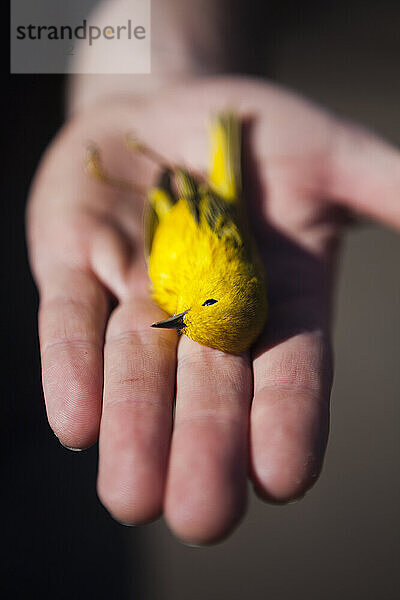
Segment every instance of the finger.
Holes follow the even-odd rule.
[[[400,185],[400,152],[395,148],[362,128],[341,122],[335,128],[334,144],[331,155],[329,183],[331,195],[353,209],[384,222],[395,227],[400,227],[400,204],[398,200]]]
[[[127,296],[127,275],[131,266],[131,258],[132,250],[125,235],[114,226],[106,224],[98,224],[96,232],[92,237],[92,242],[90,255],[92,267],[97,276],[107,289],[111,291],[113,295],[121,301]]]
[[[116,519],[124,523],[137,524],[156,518],[161,512],[163,499],[172,422],[172,409],[174,393],[176,361],[176,333],[171,331],[156,331],[150,327],[151,323],[165,315],[146,297],[121,304],[111,316],[107,332],[104,352],[105,370],[104,400],[99,445],[99,462],[98,493],[103,503]]]
[[[247,483],[248,414],[252,388],[251,371],[247,356],[234,356],[197,344],[185,336],[179,342],[176,407],[165,506],[166,519],[173,531],[181,538],[192,543],[210,543],[227,534],[243,513],[246,501]]]
[[[254,396],[251,413],[251,465],[252,477],[257,491],[268,500],[279,502],[285,502],[302,496],[315,481],[320,471],[327,439],[329,423],[329,400],[331,381],[331,365],[329,344],[324,334],[319,330],[296,334],[265,350],[260,350],[254,361]]]
[[[63,445],[76,449],[88,447],[97,440],[100,420],[103,376],[102,348],[105,324],[108,312],[108,302],[104,289],[94,276],[89,273],[62,267],[45,275],[40,286],[41,296],[39,315],[39,327],[42,363],[42,377],[48,417],[51,427]]]

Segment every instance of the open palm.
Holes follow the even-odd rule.
[[[394,198],[400,188],[400,157],[394,149],[361,130],[336,119],[307,102],[276,87],[246,79],[220,78],[169,89],[152,98],[112,100],[98,105],[70,121],[50,147],[36,177],[28,209],[28,232],[31,262],[40,292],[40,334],[45,396],[50,424],[64,446],[84,449],[99,439],[99,497],[112,514],[123,523],[141,523],[155,518],[163,511],[172,530],[181,538],[196,543],[215,541],[230,531],[245,509],[249,473],[258,492],[270,501],[283,502],[303,495],[319,474],[327,438],[332,370],[330,343],[331,295],[338,241],[350,207],[400,227],[400,209]],[[88,176],[83,166],[87,143],[97,143],[105,166],[113,175],[147,187],[153,183],[157,168],[146,157],[129,154],[122,140],[130,130],[170,160],[204,172],[208,157],[206,125],[210,114],[233,106],[244,117],[244,194],[267,274],[269,313],[266,329],[250,354],[237,357],[198,344],[171,331],[151,329],[149,324],[166,316],[151,300],[142,247],[143,195],[103,185]]]

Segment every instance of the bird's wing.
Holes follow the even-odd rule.
[[[238,208],[238,204],[228,201],[213,191],[207,183],[197,181],[188,171],[181,169],[177,169],[175,174],[179,198],[183,198],[187,203],[194,219],[197,224],[206,223],[213,232],[220,238],[231,243],[237,247],[241,247],[243,243],[242,235],[239,229]]]
[[[186,169],[181,168],[177,168],[175,172],[175,178],[178,196],[179,198],[183,198],[187,203],[194,219],[198,225],[200,222],[200,204],[201,198],[199,189],[199,185],[194,176],[189,173]]]
[[[162,172],[156,185],[150,190],[147,203],[145,205],[143,221],[144,241],[144,250],[145,256],[147,263],[149,258],[155,233],[161,219],[172,207],[176,203],[177,199],[173,191],[171,179],[172,175],[170,168],[165,168]]]
[[[243,247],[243,233],[242,229],[239,225],[240,221],[239,214],[239,207],[237,204],[229,203],[225,200],[214,193],[211,189],[204,187],[201,196],[200,211],[204,219],[212,231],[221,239],[237,248]]]

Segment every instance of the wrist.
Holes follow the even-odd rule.
[[[246,65],[246,60],[252,62],[245,50],[248,45],[240,28],[240,19],[236,2],[232,4],[229,0],[193,2],[189,0],[152,0],[151,47],[151,74],[117,74],[123,57],[112,54],[106,46],[99,46],[95,59],[96,64],[92,63],[94,57],[88,55],[83,46],[77,56],[77,70],[86,73],[98,73],[102,65],[107,64],[107,71],[115,74],[74,75],[69,81],[67,102],[68,112],[73,113],[92,105],[108,97],[133,95],[138,96],[152,94],[165,87],[187,79],[209,75],[238,72],[252,72],[251,65]],[[122,19],[126,14],[126,0],[113,0],[102,5],[96,16],[96,21],[100,24]],[[227,18],[228,11],[236,13]]]

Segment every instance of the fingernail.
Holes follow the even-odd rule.
[[[180,540],[182,544],[189,548],[196,549],[202,549],[206,547],[206,545],[201,545]]]
[[[304,494],[286,502],[286,504],[290,505],[291,504],[295,504],[303,500],[306,495],[306,493],[304,493]]]
[[[65,448],[68,450],[75,452],[80,452],[84,449],[82,448],[76,448],[70,447],[64,444],[59,440],[60,444]]]

